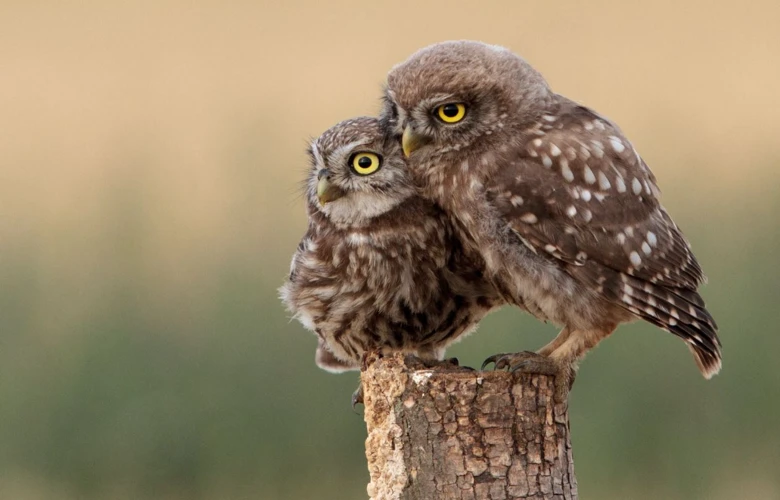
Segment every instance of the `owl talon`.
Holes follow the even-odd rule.
[[[539,355],[530,351],[525,351],[517,353],[500,353],[487,357],[480,368],[484,371],[490,363],[494,363],[494,370],[501,370],[507,368],[511,368],[513,364],[515,364],[528,357],[538,357]]]
[[[483,364],[483,368],[491,363],[495,363],[495,370],[500,370],[508,368],[508,371],[553,376],[555,387],[554,398],[557,403],[565,403],[574,380],[575,370],[570,366],[562,366],[554,360],[546,356],[533,352],[525,351],[523,352],[498,354],[488,357]]]
[[[495,363],[494,369],[498,369],[497,366],[497,360],[502,357],[508,355],[505,353],[502,353],[498,354],[492,355],[485,359],[482,364],[480,370],[484,371],[487,366],[492,363]]]
[[[364,397],[363,393],[362,382],[358,387],[353,393],[351,399],[351,404],[353,411],[356,411],[356,406],[359,404],[364,404]]]

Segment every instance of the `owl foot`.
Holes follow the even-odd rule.
[[[487,358],[482,365],[483,370],[491,363],[495,363],[494,370],[507,369],[511,372],[519,372],[554,376],[555,390],[554,398],[557,403],[566,403],[576,372],[572,366],[560,364],[550,357],[529,351],[525,352],[496,354]]]

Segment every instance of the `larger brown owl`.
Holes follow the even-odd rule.
[[[499,303],[499,297],[492,286],[481,278],[481,259],[463,252],[445,214],[432,203],[419,196],[407,170],[399,141],[387,141],[376,118],[356,118],[338,124],[313,141],[309,151],[312,165],[307,182],[308,229],[293,257],[289,279],[280,290],[283,301],[305,327],[315,332],[319,338],[316,363],[329,371],[358,370],[362,355],[370,350],[410,352],[427,361],[442,360],[446,346],[471,331],[484,316]]]
[[[616,125],[591,110],[553,92],[541,75],[522,59],[506,49],[477,42],[463,41],[437,44],[421,50],[389,72],[383,120],[388,131],[402,142],[411,170],[427,198],[440,204],[451,218],[463,246],[479,253],[486,261],[487,273],[506,299],[541,319],[563,325],[559,336],[537,352],[491,356],[497,367],[554,373],[564,382],[575,374],[576,362],[621,323],[641,318],[676,335],[687,343],[702,374],[708,379],[721,369],[721,346],[714,321],[696,290],[705,279],[686,239],[660,203],[654,175]]]

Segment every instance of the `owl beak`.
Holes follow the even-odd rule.
[[[429,138],[425,136],[416,133],[409,124],[407,125],[402,136],[402,146],[404,154],[407,158],[416,150],[425,145],[429,142]]]
[[[318,172],[317,194],[319,201],[322,206],[337,199],[342,197],[345,194],[343,190],[330,183],[329,176],[331,175],[327,169],[323,169]]]

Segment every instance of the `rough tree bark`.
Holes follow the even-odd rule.
[[[389,356],[369,355],[361,376],[367,429],[366,452],[371,480],[367,488],[371,500],[492,499],[577,499],[577,487],[574,471],[566,406],[553,404],[553,378],[542,375],[512,374],[502,371],[475,371],[464,368],[441,369],[421,369],[412,358],[397,354]]]

